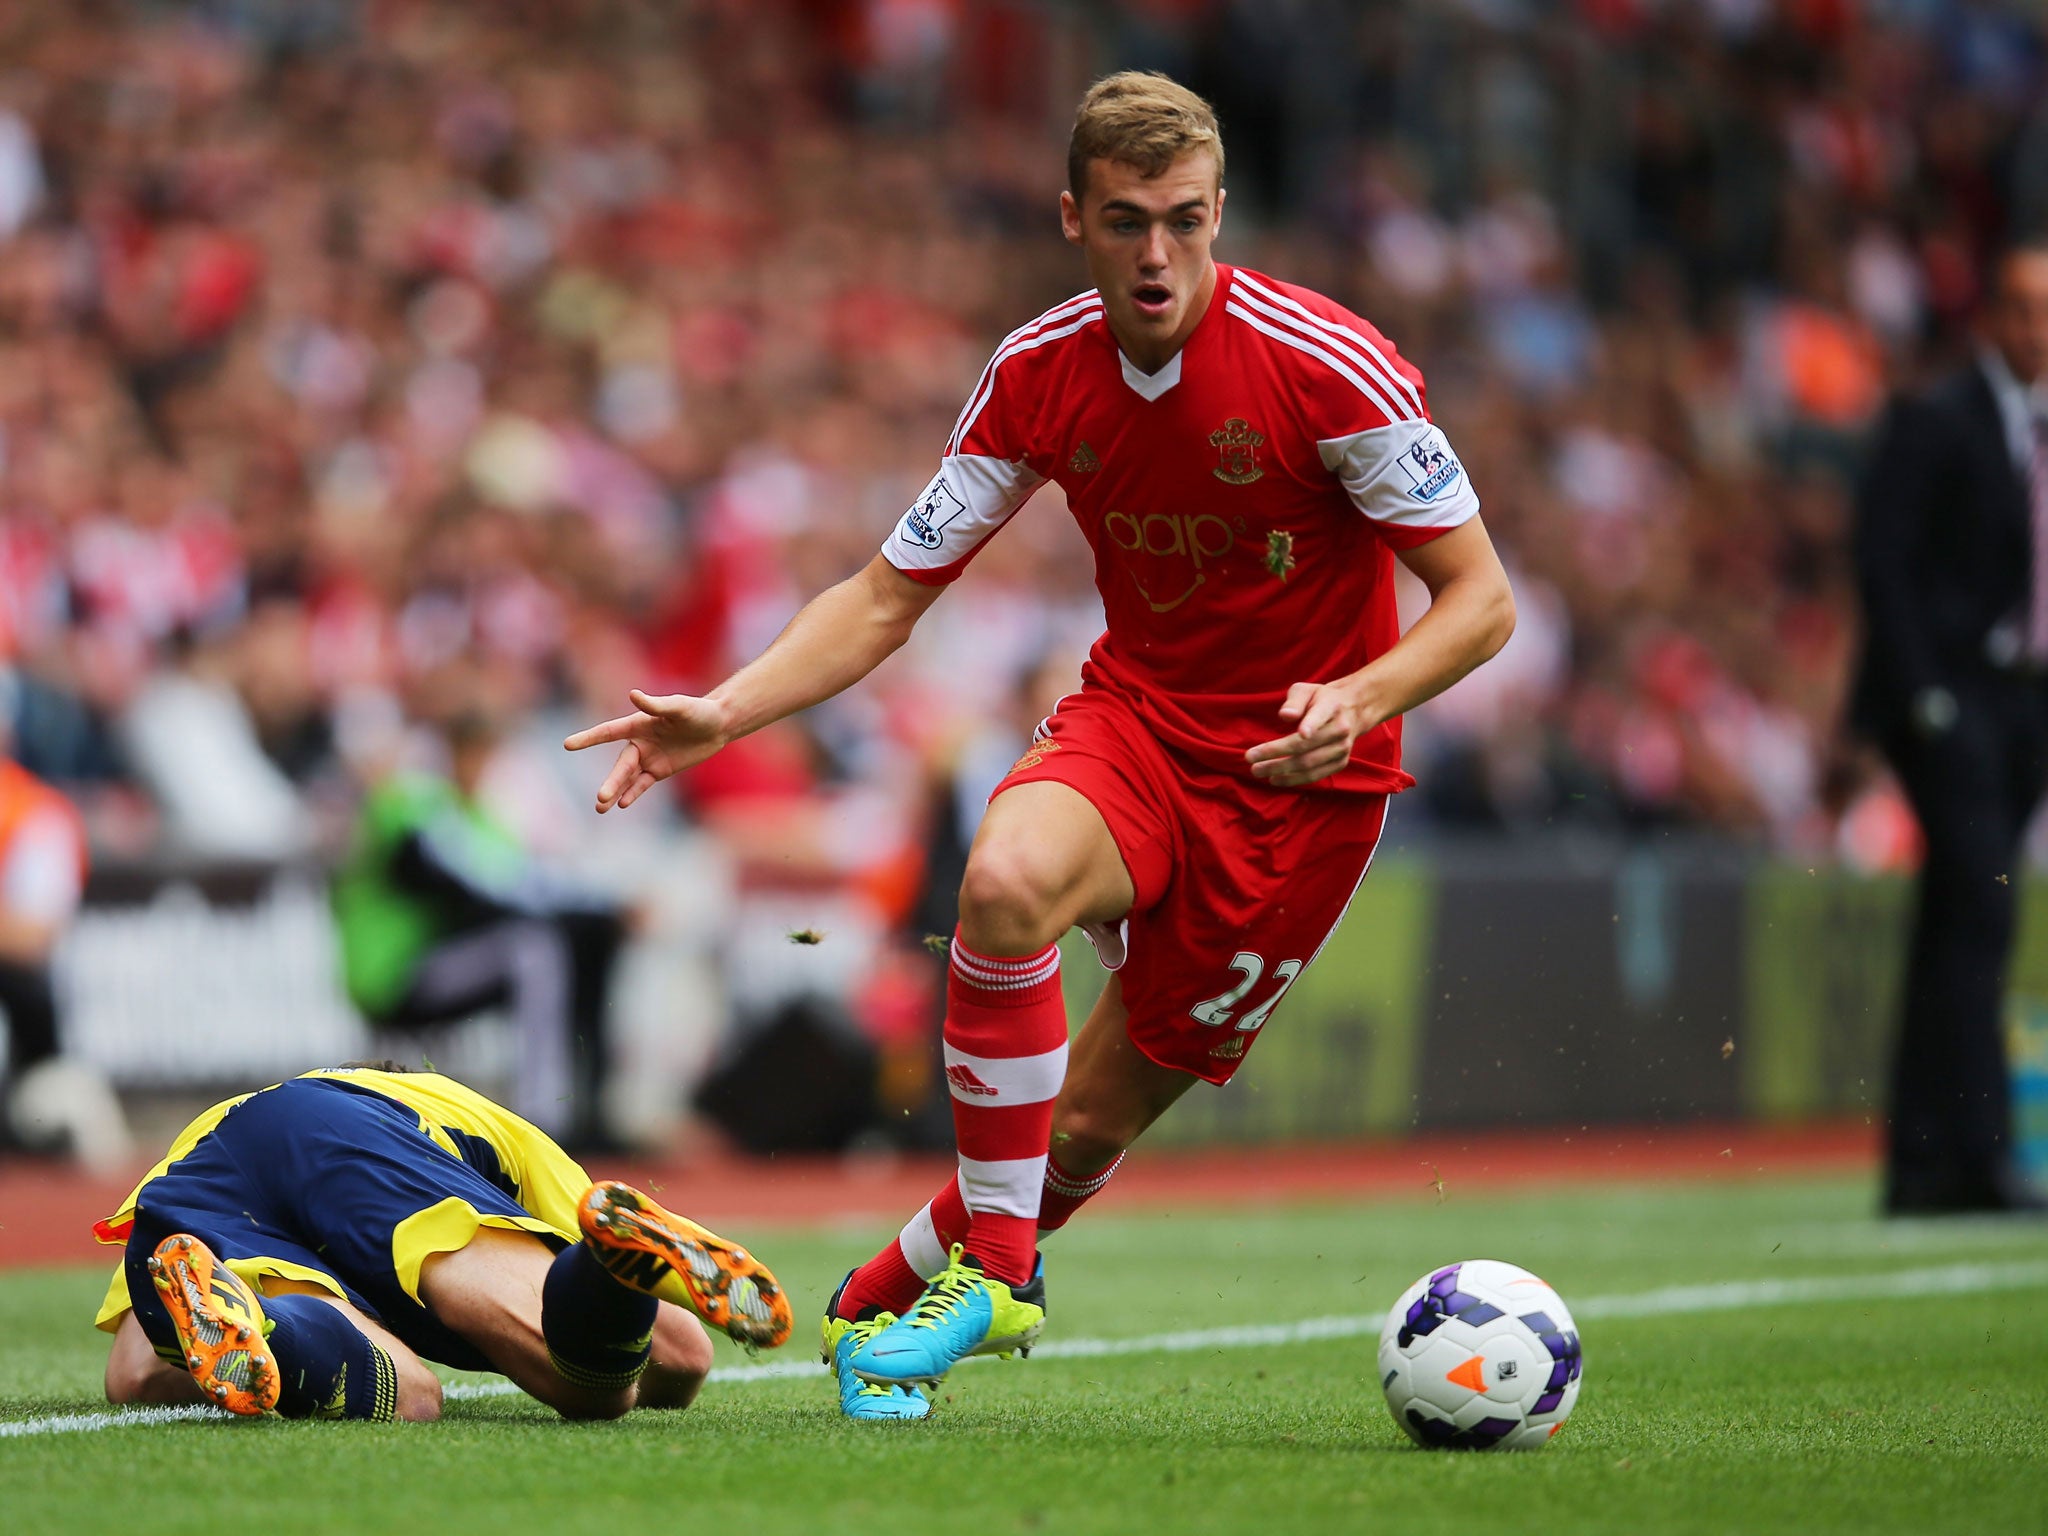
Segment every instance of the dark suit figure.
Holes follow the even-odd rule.
[[[1891,1090],[1886,1205],[1893,1214],[2040,1208],[2012,1160],[2009,1076],[2003,1040],[2003,996],[2021,886],[2021,841],[2048,779],[2048,414],[2048,244],[2014,248],[2000,262],[1987,345],[1974,363],[1919,395],[1897,401],[1882,426],[1860,490],[1855,558],[1866,617],[1866,648],[1852,698],[1852,721],[1885,752],[1916,812],[1926,841]]]

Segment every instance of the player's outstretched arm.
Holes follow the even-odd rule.
[[[1355,737],[1437,695],[1498,652],[1514,629],[1515,607],[1509,581],[1477,515],[1441,536],[1400,554],[1403,563],[1421,579],[1431,594],[1431,606],[1393,647],[1357,672],[1329,682],[1293,684],[1279,713],[1293,733],[1248,749],[1254,776],[1280,786],[1307,785],[1334,774],[1348,762]]]
[[[598,724],[568,737],[563,745],[572,752],[607,743],[621,743],[617,758],[597,795],[597,811],[629,806],[655,784],[712,756],[727,743],[835,695],[866,676],[901,645],[942,588],[917,582],[877,555],[863,570],[808,602],[764,653],[705,696],[653,696],[636,689],[628,695],[637,712]]]
[[[158,1357],[132,1311],[123,1314],[112,1341],[104,1382],[105,1395],[110,1404],[176,1405],[207,1402],[207,1396],[189,1372]]]

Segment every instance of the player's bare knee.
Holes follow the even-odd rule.
[[[960,928],[963,941],[978,952],[999,956],[1021,956],[1036,953],[1057,938],[1070,923],[1056,908],[1060,892],[1027,851],[998,844],[974,850],[963,878],[959,898]]]
[[[701,1366],[679,1362],[651,1365],[641,1378],[637,1407],[660,1410],[679,1410],[689,1407],[695,1400],[709,1375],[710,1365],[708,1359]]]
[[[700,1329],[681,1337],[672,1355],[664,1360],[675,1372],[695,1377],[700,1382],[707,1377],[713,1367],[714,1353],[709,1336]]]
[[[686,1408],[693,1402],[713,1367],[713,1351],[709,1336],[696,1318],[672,1304],[663,1304],[657,1316],[652,1343],[652,1357],[640,1380],[636,1407],[672,1410]]]

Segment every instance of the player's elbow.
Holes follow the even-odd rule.
[[[1502,570],[1489,585],[1484,608],[1481,632],[1481,661],[1489,660],[1500,652],[1514,632],[1517,621],[1517,611],[1512,586]]]
[[[202,1399],[196,1384],[186,1370],[158,1358],[132,1311],[124,1316],[112,1339],[102,1385],[107,1401],[114,1405],[195,1403]]]
[[[1456,631],[1462,638],[1465,672],[1495,657],[1511,637],[1516,624],[1516,606],[1512,588],[1505,571],[1495,562],[1488,562],[1490,568],[1464,572],[1457,580],[1454,612],[1459,616]],[[1436,597],[1440,603],[1452,594],[1448,587]]]
[[[143,1402],[146,1374],[124,1359],[119,1350],[109,1356],[104,1375],[103,1388],[106,1400],[110,1405],[123,1406]]]
[[[937,598],[942,588],[922,582],[891,565],[884,557],[878,555],[852,579],[865,601],[871,626],[882,638],[888,652],[892,652],[906,642],[918,621]]]
[[[183,1404],[202,1401],[201,1394],[191,1376],[182,1369],[159,1360],[146,1348],[142,1351],[123,1350],[118,1345],[109,1357],[103,1380],[103,1388],[107,1402],[114,1406]]]

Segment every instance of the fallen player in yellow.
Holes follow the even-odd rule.
[[[96,1322],[113,1336],[105,1392],[114,1404],[210,1402],[246,1416],[273,1410],[288,1418],[431,1421],[441,1413],[441,1385],[425,1362],[501,1373],[567,1418],[614,1418],[634,1408],[684,1408],[710,1369],[711,1345],[699,1318],[746,1346],[779,1346],[790,1334],[790,1303],[770,1272],[748,1253],[622,1183],[592,1183],[579,1165],[536,1128],[454,1079],[384,1066],[319,1071],[212,1107],[190,1124],[97,1236],[126,1248]]]

